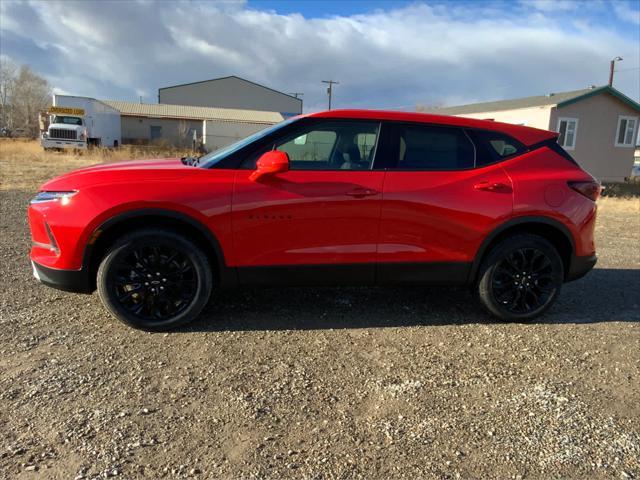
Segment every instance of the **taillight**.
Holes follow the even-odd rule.
[[[569,187],[593,201],[595,201],[599,198],[602,188],[601,184],[594,180],[592,181],[572,181],[568,182]]]

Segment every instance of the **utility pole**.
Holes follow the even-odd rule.
[[[623,59],[622,57],[618,56],[614,58],[613,58],[610,63],[610,68],[609,81],[608,83],[609,87],[612,87],[614,74],[615,62],[618,61],[622,61]]]
[[[327,89],[328,99],[328,110],[331,110],[332,94],[332,86],[335,84],[339,84],[339,82],[337,81],[329,80],[327,81],[323,80],[322,83],[325,83],[329,85]]]
[[[297,99],[300,97],[301,97],[305,94],[302,92],[289,92],[288,95],[293,96]]]

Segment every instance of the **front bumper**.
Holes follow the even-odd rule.
[[[573,256],[571,260],[570,266],[566,276],[566,280],[567,282],[579,279],[586,275],[590,271],[591,271],[597,262],[597,257],[595,254],[591,256]]]
[[[46,285],[60,290],[78,293],[92,293],[93,289],[88,273],[85,268],[78,270],[62,270],[46,267],[31,260],[33,271],[33,276],[41,282]]]
[[[83,141],[79,140],[69,140],[46,138],[41,138],[41,146],[44,148],[68,148],[83,149],[87,149],[87,143]]]

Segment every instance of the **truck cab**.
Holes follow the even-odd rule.
[[[87,148],[87,131],[83,117],[74,115],[66,115],[56,114],[51,116],[50,124],[42,136],[42,145],[45,150],[51,148]]]

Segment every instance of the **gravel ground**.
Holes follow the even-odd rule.
[[[467,290],[404,288],[298,289],[219,292],[200,321],[175,333],[150,334],[129,329],[107,316],[97,297],[63,293],[41,286],[32,278],[27,258],[29,241],[24,209],[35,187],[9,189],[18,169],[3,161],[0,259],[2,276],[0,334],[0,478],[288,478],[339,479],[364,478],[640,478],[640,200],[602,200],[597,237],[601,262],[586,278],[566,285],[558,303],[547,316],[532,324],[501,324],[482,313]],[[65,168],[33,163],[29,186]]]

